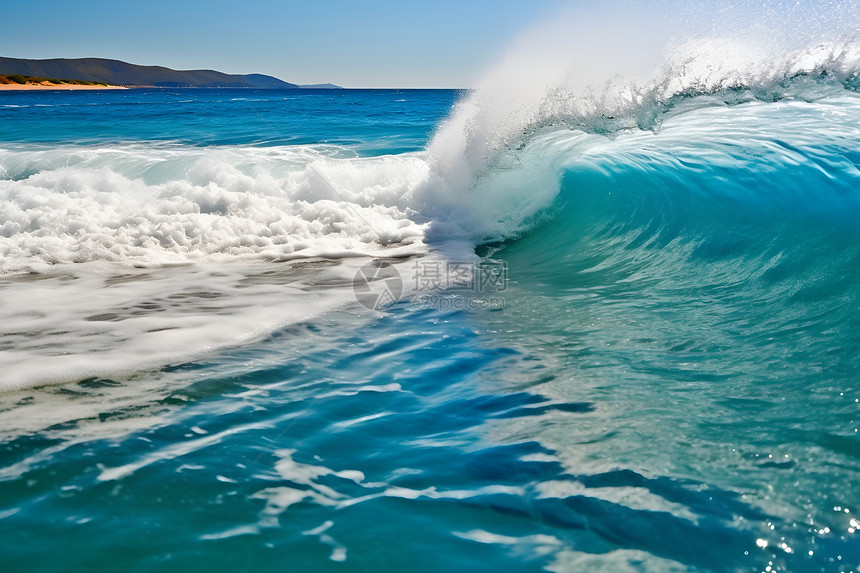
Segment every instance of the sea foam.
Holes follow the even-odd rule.
[[[130,144],[104,147],[75,146],[56,148],[18,146],[0,151],[5,178],[0,181],[0,284],[0,345],[4,375],[0,388],[11,389],[97,377],[119,378],[137,371],[180,363],[225,347],[253,341],[285,326],[355,302],[351,288],[356,269],[372,257],[407,257],[425,253],[424,224],[410,218],[409,195],[427,176],[427,163],[417,154],[356,160],[347,149],[331,147],[264,148],[196,148],[171,144]]]
[[[191,147],[136,144],[116,147],[22,148],[0,150],[0,162],[5,168],[5,179],[0,180],[0,272],[46,271],[54,264],[111,261],[131,267],[234,260],[284,260],[313,257],[367,256],[396,249],[399,254],[421,251],[422,225],[409,218],[407,198],[427,176],[427,163],[416,155],[358,159],[326,157],[332,149],[252,148],[200,149]]]

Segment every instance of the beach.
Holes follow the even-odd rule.
[[[0,84],[0,91],[28,91],[59,90],[74,91],[83,90],[108,90],[129,89],[124,86],[110,85],[94,85],[72,84],[33,83],[23,84],[11,83],[9,84]]]

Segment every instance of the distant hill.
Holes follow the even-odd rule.
[[[310,84],[300,85],[299,87],[303,89],[343,89],[342,87],[334,84],[328,83],[322,84]]]
[[[263,89],[283,89],[298,88],[298,85],[286,82],[274,77],[261,74],[248,74],[241,76],[229,76],[234,77],[241,78],[252,85],[252,87]]]
[[[128,86],[177,87],[209,88],[214,87],[238,88],[279,89],[297,89],[303,86],[286,82],[274,77],[260,74],[234,75],[211,70],[175,70],[160,66],[142,66],[115,60],[96,58],[35,60],[0,57],[0,75],[14,75],[50,78],[72,78],[79,81],[94,82]],[[324,87],[339,88],[330,83]]]

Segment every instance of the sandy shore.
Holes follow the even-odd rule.
[[[107,85],[109,86],[91,85],[67,84],[54,84],[50,85],[40,84],[0,84],[0,91],[20,91],[43,90],[99,90],[128,89],[123,86]]]

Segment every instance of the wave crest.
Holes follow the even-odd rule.
[[[556,198],[564,166],[593,144],[579,138],[574,145],[553,133],[560,128],[579,134],[595,134],[613,139],[624,133],[659,132],[666,121],[685,112],[757,102],[813,102],[857,91],[860,86],[860,39],[852,28],[857,8],[838,3],[831,6],[829,16],[817,7],[816,29],[803,30],[799,24],[777,42],[773,33],[760,33],[764,21],[745,23],[746,29],[715,31],[716,24],[707,20],[708,33],[693,32],[682,38],[661,35],[661,22],[650,12],[636,12],[624,19],[611,9],[579,13],[577,33],[572,35],[570,20],[541,25],[525,35],[507,58],[486,76],[477,89],[457,104],[449,118],[441,125],[428,149],[432,171],[423,191],[423,208],[433,222],[429,236],[432,241],[458,235],[478,244],[515,237],[535,224]],[[777,115],[775,127],[758,121],[763,134],[788,130]],[[805,14],[802,10],[786,20],[799,20]],[[689,133],[691,142],[702,133]],[[731,122],[729,114],[720,120]]]

